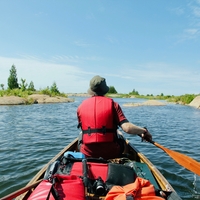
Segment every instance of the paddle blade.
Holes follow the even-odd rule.
[[[180,165],[192,172],[200,176],[200,163],[190,157],[187,156],[178,152],[176,152],[172,150],[166,148],[155,142],[153,144],[161,149],[165,152],[172,158]]]

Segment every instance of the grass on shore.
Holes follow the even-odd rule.
[[[113,94],[109,93],[105,95],[112,98],[130,98],[132,97],[137,98],[148,99],[161,100],[165,100],[169,102],[172,102],[179,103],[187,105],[188,104],[198,95],[192,94],[187,94],[179,96],[177,96],[171,95],[173,96],[167,95],[168,96],[160,95],[155,96],[151,95],[141,95],[123,94]],[[33,94],[43,94],[48,95],[52,97],[57,96],[67,97],[68,96],[64,93],[56,92],[52,91],[48,88],[42,89],[38,91],[34,91],[28,90],[23,91],[22,89],[16,88],[18,89],[14,89],[10,90],[11,89],[4,90],[0,90],[0,97],[7,96],[16,96],[26,98],[30,95]]]
[[[200,95],[199,93],[198,95],[192,94],[187,94],[179,96],[177,96],[171,95],[173,96],[167,95],[168,96],[160,95],[155,96],[151,95],[139,95],[123,94],[107,94],[108,97],[125,98],[132,98],[130,97],[139,98],[151,100],[165,100],[169,102],[179,103],[182,104],[186,105],[190,103],[196,96]]]
[[[48,88],[37,91],[26,90],[24,91],[18,88],[16,89],[9,90],[11,89],[5,90],[0,90],[0,97],[7,96],[16,96],[26,98],[30,95],[35,94],[43,94],[48,95],[52,97],[57,96],[67,97],[68,96],[64,93],[57,92],[53,92],[50,90]]]

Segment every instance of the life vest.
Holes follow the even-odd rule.
[[[137,177],[134,183],[131,183],[124,186],[113,186],[111,190],[108,193],[105,198],[105,200],[115,200],[113,199],[120,200],[128,200],[126,199],[133,200],[163,200],[165,199],[159,196],[156,196],[156,193],[154,187],[149,181],[139,177]]]
[[[84,101],[83,102],[79,109],[79,115],[81,123],[80,125],[82,129],[82,133],[83,135],[82,140],[84,144],[98,143],[107,142],[112,142],[115,140],[117,127],[114,123],[113,106],[113,100],[109,98],[101,96],[95,96]]]

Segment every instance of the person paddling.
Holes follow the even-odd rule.
[[[119,157],[123,153],[124,149],[124,144],[122,138],[123,136],[117,132],[118,127],[121,127],[122,130],[128,134],[139,135],[145,140],[150,141],[152,140],[152,136],[146,128],[139,127],[128,121],[123,112],[119,104],[112,99],[104,96],[110,90],[106,83],[106,79],[96,74],[90,81],[90,86],[88,92],[91,96],[91,97],[83,101],[77,109],[78,127],[80,127],[82,131],[79,137],[79,150],[87,157],[92,157],[96,158],[101,157],[105,159],[109,159]]]

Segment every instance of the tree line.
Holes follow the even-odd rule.
[[[21,82],[19,84],[18,81],[17,74],[17,70],[15,66],[16,65],[12,65],[11,69],[10,70],[10,75],[9,75],[7,84],[8,86],[8,90],[20,89],[22,91],[32,91],[32,92],[36,91],[33,81],[32,81],[28,84],[26,81],[26,79],[21,78]],[[61,94],[56,84],[56,82],[54,82],[50,88],[48,87],[42,90],[42,93],[47,94],[52,93],[57,94]],[[110,86],[109,89],[108,93],[112,94],[116,94],[118,93],[115,88],[114,86]],[[5,90],[4,85],[5,84],[0,84],[2,90]]]
[[[10,73],[10,74],[8,78],[7,85],[8,85],[7,90],[5,90],[4,85],[5,84],[0,84],[2,91],[8,91],[7,92],[7,94],[14,90],[16,94],[16,91],[21,92],[28,92],[28,95],[31,94],[36,91],[33,81],[32,81],[28,84],[26,81],[26,79],[21,78],[21,82],[19,84],[17,76],[17,70],[14,64],[11,66]],[[67,96],[62,93],[61,94],[56,84],[56,82],[53,82],[52,86],[50,87],[47,86],[46,88],[41,90],[40,93],[45,94],[52,96],[56,95]],[[22,95],[17,95],[20,96]],[[0,96],[2,96],[1,94]]]
[[[0,90],[0,96],[6,95],[25,96],[32,94],[36,91],[33,81],[32,81],[28,84],[25,79],[21,78],[21,82],[19,83],[18,84],[17,71],[15,65],[12,65],[11,69],[10,70],[10,74],[8,78],[8,89],[6,90],[5,91],[4,84],[0,84],[2,90]],[[188,104],[198,95],[191,94],[187,94],[179,96],[170,95],[166,95],[166,96],[162,93],[159,95],[155,96],[152,94],[143,95],[139,94],[139,92],[134,89],[130,92],[127,94],[119,94],[118,93],[114,86],[109,86],[108,97],[110,93],[111,94],[116,94],[120,97],[124,97],[129,98],[129,97],[134,96],[137,98],[156,99],[160,99],[169,101],[174,102],[181,102],[184,104]],[[56,84],[56,82],[53,82],[52,86],[48,88],[48,86],[44,89],[37,91],[37,93],[45,94],[51,96],[56,96],[54,95],[63,96],[68,96],[65,94],[60,92]]]

